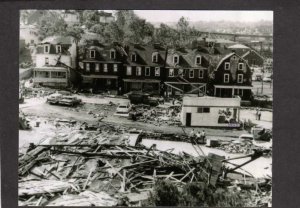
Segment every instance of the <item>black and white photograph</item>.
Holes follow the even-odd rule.
[[[19,45],[19,107],[18,206],[98,206],[125,206],[154,207],[158,206],[239,207],[272,207],[273,84],[273,11],[261,10],[31,10],[20,10]]]

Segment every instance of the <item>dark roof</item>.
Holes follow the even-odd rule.
[[[65,36],[48,36],[50,37],[46,37],[43,41],[41,41],[42,44],[47,43],[57,45],[57,44],[66,45],[70,45],[72,44],[72,40],[71,37]]]
[[[147,44],[149,45],[132,44],[128,44],[125,46],[125,50],[128,51],[128,56],[126,60],[126,64],[133,66],[145,65],[146,66],[160,66],[164,65],[165,55],[166,52],[164,48],[159,46],[158,44],[153,45]],[[158,61],[157,63],[153,63],[152,61],[152,57],[153,53],[158,53]],[[132,61],[131,59],[131,55],[135,53],[136,55],[136,61]]]

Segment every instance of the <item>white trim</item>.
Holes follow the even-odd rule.
[[[154,52],[153,54],[152,52],[152,61],[153,63],[157,63],[158,61],[158,52]]]
[[[100,70],[100,68],[99,63],[96,63],[95,66],[95,72],[99,72]]]
[[[50,50],[50,44],[46,44],[45,46],[44,44],[44,53],[49,54]],[[46,50],[47,47],[47,52]]]
[[[115,49],[111,49],[110,52],[110,58],[112,59],[116,59],[116,50]],[[111,55],[114,54],[113,56]]]
[[[173,55],[173,62],[174,64],[178,64],[179,62],[179,55]],[[177,58],[177,61],[175,63],[175,58]]]
[[[199,78],[204,78],[204,70],[202,69],[200,69],[198,70],[199,74]],[[202,72],[202,76],[200,76],[201,72],[200,74],[200,70]]]
[[[96,56],[96,51],[94,50],[90,50],[90,58],[95,58]],[[92,56],[92,52],[94,52],[94,56]]]
[[[56,53],[61,53],[62,52],[62,48],[61,45],[56,45]]]
[[[244,63],[238,63],[238,70],[245,70],[244,69]],[[242,68],[240,69],[240,65],[242,65]]]
[[[136,62],[137,57],[136,53],[132,53],[131,56],[131,60],[132,62]],[[134,60],[133,58],[134,56]]]
[[[136,76],[141,76],[142,74],[142,68],[139,66],[137,66],[136,69]]]
[[[118,72],[118,64],[113,64],[113,70],[114,72]]]
[[[230,70],[230,62],[225,62],[224,65],[224,69],[226,70]],[[229,67],[226,67],[227,66]]]
[[[201,55],[197,55],[195,59],[195,64],[197,65],[201,65],[202,63],[202,56]],[[197,59],[200,58],[200,60],[198,64]]]
[[[237,79],[237,83],[239,83],[243,83],[243,74],[238,74]],[[241,77],[241,81],[239,82],[239,77]]]
[[[86,63],[86,71],[89,72],[90,70],[90,63]]]
[[[151,68],[149,67],[145,67],[145,76],[150,76],[151,72]],[[147,72],[148,70],[148,74]]]
[[[103,72],[108,72],[108,66],[109,65],[105,64],[103,66]]]
[[[169,77],[174,77],[174,68],[169,68]],[[171,72],[172,72],[172,73],[171,74]]]
[[[160,67],[155,67],[155,76],[160,76]],[[157,72],[158,72],[158,73],[157,74]]]
[[[194,74],[195,73],[194,69],[189,69],[189,78],[194,78]],[[191,76],[191,72],[193,72],[192,74],[193,76]]]
[[[126,69],[126,75],[132,75],[132,67],[131,66],[127,66]]]
[[[229,74],[224,74],[224,80],[223,78],[224,83],[229,83],[230,79],[230,78]],[[226,81],[225,77],[228,76],[228,81]]]
[[[49,58],[47,57],[45,57],[45,65],[49,65]]]

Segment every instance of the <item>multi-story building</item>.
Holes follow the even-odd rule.
[[[185,93],[189,94],[190,93],[194,94],[197,93],[205,93],[208,74],[208,70],[209,62],[207,58],[207,54],[199,48],[189,49],[183,48],[178,49],[169,49],[166,62],[165,77],[165,82],[167,94],[172,95]]]
[[[74,66],[72,66],[72,54],[70,53],[70,49],[72,45],[71,43],[71,39],[67,37],[63,37],[53,36],[54,37],[49,37],[45,39],[37,46],[35,58],[36,58],[36,66],[33,71],[33,79],[34,85],[52,86],[59,87],[66,87],[69,83],[69,79],[71,75],[70,68]]]
[[[162,76],[163,78],[166,49],[162,47],[158,44],[149,45],[131,44],[127,44],[124,48],[128,56],[124,63],[124,69],[123,86],[124,92],[134,91],[136,90],[154,93],[159,95],[161,92],[161,84],[163,80]]]
[[[83,77],[82,83],[84,87],[90,87],[97,91],[104,91],[108,90],[112,93],[121,93],[122,89],[122,81],[123,63],[127,55],[123,48],[117,43],[106,45],[102,44],[98,42],[95,42],[90,45],[86,47],[84,57],[83,64],[82,79]]]
[[[212,83],[213,83],[214,91],[213,95],[217,97],[229,97],[240,96],[244,100],[249,100],[251,96],[252,82],[251,78],[252,76],[251,70],[246,60],[245,60],[235,53],[234,52],[224,56],[220,61],[213,74],[213,78]]]

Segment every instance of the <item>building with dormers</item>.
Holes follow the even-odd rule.
[[[155,94],[161,94],[161,85],[163,81],[163,78],[166,49],[162,47],[158,44],[147,45],[133,44],[126,44],[124,48],[128,56],[124,63],[124,69],[125,73],[123,79],[124,92],[135,91],[151,92]]]
[[[227,98],[231,97],[240,96],[244,100],[250,100],[252,93],[251,94],[252,84],[252,73],[247,61],[235,53],[234,52],[224,56],[219,62],[213,73],[212,81],[214,89],[213,95],[217,97],[227,97]]]
[[[84,55],[82,74],[82,83],[84,87],[90,87],[97,91],[106,91],[108,90],[113,93],[122,93],[122,87],[123,67],[123,63],[126,59],[127,55],[125,51],[121,45],[117,43],[107,44],[102,44],[96,41],[86,47]]]
[[[166,62],[165,77],[166,92],[171,95],[187,93],[190,94],[205,93],[208,74],[208,69],[209,63],[206,52],[199,48],[190,49],[182,48],[177,49],[169,49]]]
[[[36,51],[35,60],[36,66],[33,71],[33,79],[34,85],[50,86],[57,87],[65,87],[69,85],[69,79],[71,75],[70,68],[74,67],[72,63],[75,63],[71,60],[75,58],[72,52],[72,42],[70,37],[53,36],[45,39],[36,47]]]

